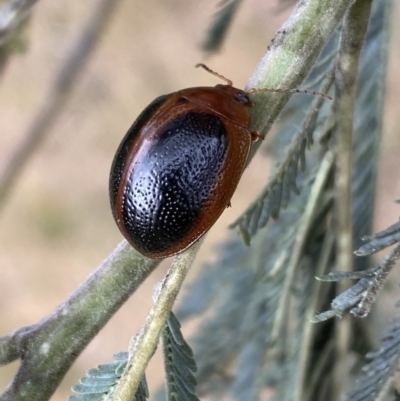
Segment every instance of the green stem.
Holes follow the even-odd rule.
[[[336,88],[336,100],[335,104],[337,133],[336,197],[337,237],[337,266],[343,271],[353,271],[352,214],[352,168],[354,111],[356,95],[356,85],[360,56],[371,12],[371,0],[357,0],[349,10],[344,20],[339,47],[339,54],[337,59],[335,80]],[[335,384],[336,398],[338,398],[341,386],[344,380],[344,364],[347,358],[351,332],[350,321],[347,319],[338,324],[336,334],[337,338],[336,355],[337,360],[335,372]],[[338,293],[344,292],[350,285],[346,282],[341,282],[337,289]]]
[[[202,241],[198,241],[186,251],[179,255],[177,255],[164,280],[157,291],[156,298],[145,325],[137,337],[133,338],[130,353],[130,358],[126,369],[113,394],[110,401],[126,401],[133,400],[147,365],[154,352],[162,330],[166,323],[173,304],[185,278],[193,262]]]
[[[311,70],[317,58],[338,24],[343,18],[348,8],[353,2],[352,0],[309,0],[298,3],[292,14],[277,33],[248,83],[247,88],[298,88]],[[256,104],[252,115],[253,119],[253,129],[265,135],[290,97],[286,94],[258,93],[256,99]],[[260,144],[258,140],[252,150],[252,155]]]

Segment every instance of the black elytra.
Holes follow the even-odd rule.
[[[144,110],[128,131],[118,149],[110,172],[110,200],[114,218],[121,232],[133,247],[146,256],[153,258],[163,258],[183,251],[209,230],[228,205],[242,174],[254,136],[250,131],[250,114],[249,109],[252,105],[247,93],[230,85],[218,85],[214,87],[189,88],[157,98]]]

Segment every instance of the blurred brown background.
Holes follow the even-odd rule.
[[[199,48],[218,2],[182,2],[178,1],[150,2],[127,0],[121,2],[78,80],[70,100],[46,140],[25,169],[0,216],[0,337],[22,326],[33,324],[48,314],[84,280],[112,250],[121,238],[111,216],[108,203],[108,174],[113,155],[123,135],[141,110],[158,95],[191,86],[216,85],[216,79],[203,71],[193,68],[196,63],[205,62],[212,68],[233,80],[235,86],[243,87],[274,34],[289,12],[277,13],[279,1],[249,1],[242,5],[222,52],[207,60]],[[97,2],[56,2],[41,0],[36,6],[27,30],[28,48],[23,54],[12,57],[2,77],[0,88],[0,169],[3,168],[47,97],[56,73],[68,55]],[[384,228],[398,219],[400,207],[392,202],[400,197],[400,77],[400,27],[393,22],[385,118],[385,132],[379,176],[376,218],[376,230]],[[150,307],[153,286],[166,274],[166,263],[149,278],[138,292],[116,315],[79,358],[52,399],[63,401],[70,393],[70,388],[90,368],[111,360],[114,352],[126,350],[130,338],[141,326]],[[202,262],[213,257],[213,244],[229,233],[227,226],[244,208],[251,196],[258,192],[257,176],[268,174],[266,161],[259,156],[245,173],[232,203],[233,207],[227,210],[207,237],[204,249],[189,279],[193,278]],[[149,371],[149,386],[152,391],[162,378],[158,356],[151,363]],[[19,363],[0,368],[0,394],[15,373]],[[391,292],[397,301],[400,297],[397,284],[400,280],[400,273],[396,271]],[[395,2],[393,21],[397,21],[400,11],[399,2]],[[393,302],[390,298],[384,311],[391,312]]]

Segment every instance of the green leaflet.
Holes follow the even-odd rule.
[[[195,393],[197,382],[193,374],[197,370],[196,365],[191,348],[184,339],[180,329],[180,323],[171,311],[167,323],[162,333],[162,346],[166,378],[167,396],[167,401],[199,401]]]
[[[103,401],[107,399],[111,396],[116,385],[120,379],[126,367],[129,355],[128,352],[121,352],[114,355],[114,361],[107,364],[100,365],[96,368],[88,370],[87,375],[80,380],[80,384],[73,386],[72,390],[77,395],[69,396],[68,401]],[[146,401],[149,395],[145,376],[143,378],[135,396],[135,401]]]

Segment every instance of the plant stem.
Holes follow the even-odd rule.
[[[174,261],[165,278],[156,291],[156,299],[145,324],[138,336],[133,339],[131,343],[130,358],[126,369],[113,394],[110,401],[126,401],[133,400],[138,387],[148,363],[153,354],[159,339],[162,330],[166,323],[173,304],[185,278],[193,262],[202,241],[200,240],[183,253],[175,257]]]

